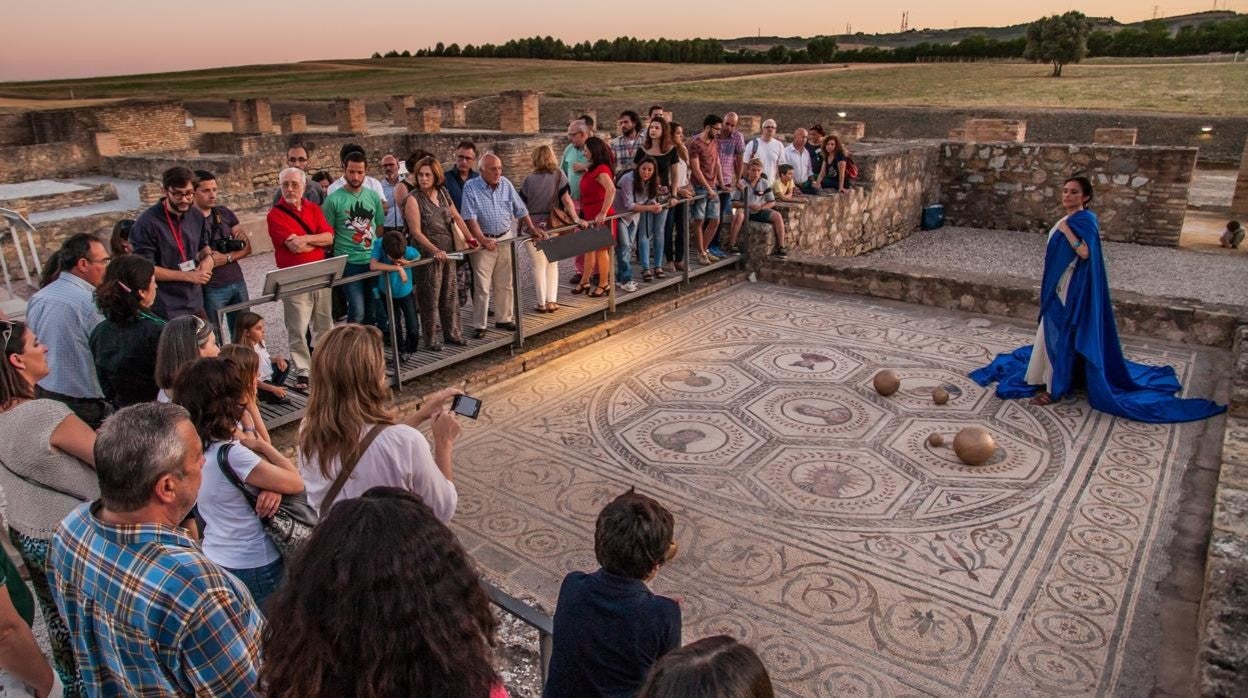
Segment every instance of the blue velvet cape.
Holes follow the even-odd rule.
[[[1174,396],[1182,389],[1172,367],[1144,365],[1125,360],[1115,322],[1099,236],[1099,222],[1093,213],[1084,209],[1069,216],[1066,223],[1088,248],[1088,260],[1077,261],[1070,279],[1065,305],[1057,295],[1058,283],[1067,266],[1078,256],[1063,234],[1051,235],[1047,248],[1041,288],[1039,321],[1044,323],[1044,338],[1053,373],[1050,391],[1054,402],[1069,394],[1073,387],[1085,386],[1091,407],[1111,414],[1142,422],[1161,423],[1196,421],[1224,412],[1226,408],[1204,399],[1182,399]],[[1024,382],[1033,347],[1029,345],[999,355],[989,364],[968,374],[982,387],[996,381],[996,394],[1004,399],[1031,397],[1044,389]]]

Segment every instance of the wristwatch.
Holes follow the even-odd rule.
[[[227,254],[226,256],[226,260],[227,264],[233,262],[233,259],[231,254]]]

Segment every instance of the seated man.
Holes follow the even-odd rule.
[[[787,258],[787,250],[785,246],[785,231],[783,218],[779,212],[775,210],[776,201],[772,188],[763,175],[763,164],[762,159],[756,158],[749,161],[746,167],[746,176],[740,181],[733,194],[733,206],[742,208],[745,215],[734,218],[729,237],[730,248],[735,252],[739,249],[736,244],[740,230],[746,218],[754,222],[772,224],[775,236],[775,248],[771,254],[779,258]]]
[[[673,515],[656,500],[630,490],[609,503],[597,517],[594,540],[595,556],[602,568],[592,573],[572,572],[563,580],[554,617],[554,637],[547,681],[542,695],[546,698],[591,698],[599,696],[636,696],[649,671],[658,659],[681,644],[681,608],[675,600],[653,594],[646,585],[676,553]]]

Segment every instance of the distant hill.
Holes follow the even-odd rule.
[[[882,48],[894,48],[917,45],[921,43],[944,44],[957,43],[970,36],[978,34],[1000,41],[1004,41],[1024,36],[1029,23],[1000,27],[963,27],[951,29],[912,29],[906,32],[875,34],[856,33],[834,35],[841,48],[860,48],[870,46]],[[733,52],[743,49],[765,51],[775,45],[780,44],[792,49],[804,48],[808,38],[797,37],[757,36],[721,40],[724,49]],[[1158,19],[1166,24],[1172,36],[1185,26],[1196,26],[1206,22],[1226,20],[1240,16],[1234,11],[1205,11]],[[1148,20],[1125,24],[1109,18],[1091,18],[1094,30],[1113,32],[1130,27],[1141,28]]]

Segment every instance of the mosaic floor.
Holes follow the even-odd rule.
[[[736,287],[487,390],[481,421],[467,425],[455,455],[461,502],[454,526],[487,574],[554,607],[560,580],[569,570],[594,569],[593,522],[603,504],[632,485],[664,502],[676,515],[680,556],[654,582],[655,591],[683,598],[685,642],[716,633],[730,633],[756,647],[782,695],[839,696],[1094,694],[1146,691],[1152,678],[1135,646],[1156,646],[1157,626],[1146,611],[1166,562],[1160,552],[1195,428],[1127,423],[1090,410],[1082,400],[1041,408],[997,399],[964,377],[967,370],[1029,339],[1032,329],[943,312],[755,283]],[[949,448],[928,446],[929,434],[952,435],[972,423],[989,427],[1000,447],[981,468],[964,467]],[[1133,359],[1175,365],[1186,385],[1211,360],[1194,347],[1127,345]],[[902,374],[902,390],[886,399],[871,389],[871,377],[883,367]],[[946,406],[933,405],[929,392],[941,384],[953,395]]]

